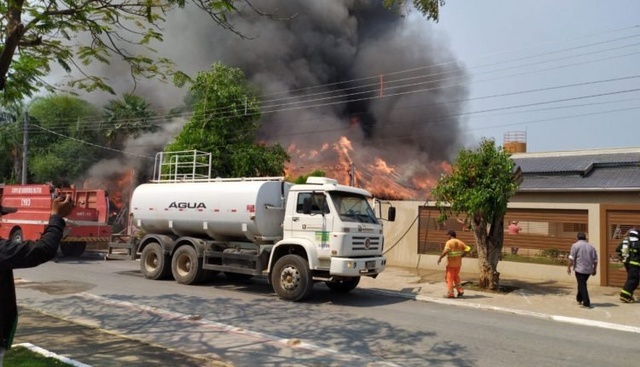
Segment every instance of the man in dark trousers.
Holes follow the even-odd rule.
[[[598,256],[595,248],[593,245],[586,241],[586,234],[583,232],[577,232],[577,240],[571,247],[568,262],[568,267],[567,271],[570,275],[572,269],[574,270],[577,282],[577,292],[576,301],[584,307],[591,308],[591,303],[587,287],[587,281],[591,275],[595,276],[597,272]]]
[[[59,197],[52,201],[51,216],[42,236],[38,241],[11,242],[10,240],[0,240],[0,367],[5,353],[11,346],[17,323],[17,311],[16,296],[13,273],[13,269],[34,267],[53,259],[57,252],[60,243],[63,237],[63,231],[66,224],[63,217],[68,216],[74,207],[69,195],[65,198]],[[16,208],[0,207],[0,214],[2,215],[16,211]]]

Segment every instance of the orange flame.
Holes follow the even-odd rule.
[[[333,144],[324,143],[317,149],[304,150],[293,144],[288,149],[291,159],[286,170],[287,176],[293,178],[310,173],[315,170],[321,170],[325,172],[327,177],[335,178],[341,183],[349,185],[353,178],[355,186],[365,188],[377,198],[402,200],[411,199],[425,199],[436,184],[440,175],[451,171],[451,166],[446,162],[421,162],[418,168],[401,167],[396,164],[392,164],[378,155],[372,154],[370,150],[359,146],[343,135]],[[351,177],[352,167],[355,167],[355,177]]]

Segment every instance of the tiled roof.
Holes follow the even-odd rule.
[[[518,191],[589,191],[596,190],[619,191],[640,191],[640,149],[633,151],[627,149],[618,153],[610,151],[603,152],[593,151],[588,152],[582,151],[576,151],[574,155],[570,152],[560,152],[556,155],[550,152],[543,154],[516,154],[511,157],[522,170],[523,180]]]

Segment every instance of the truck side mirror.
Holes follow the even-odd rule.
[[[388,221],[395,221],[396,213],[396,208],[394,207],[389,207],[388,209],[388,213],[387,218],[388,216]]]

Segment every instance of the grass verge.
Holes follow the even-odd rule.
[[[55,358],[48,357],[22,346],[15,346],[5,353],[4,364],[5,366],[20,367],[69,367],[70,365]]]

